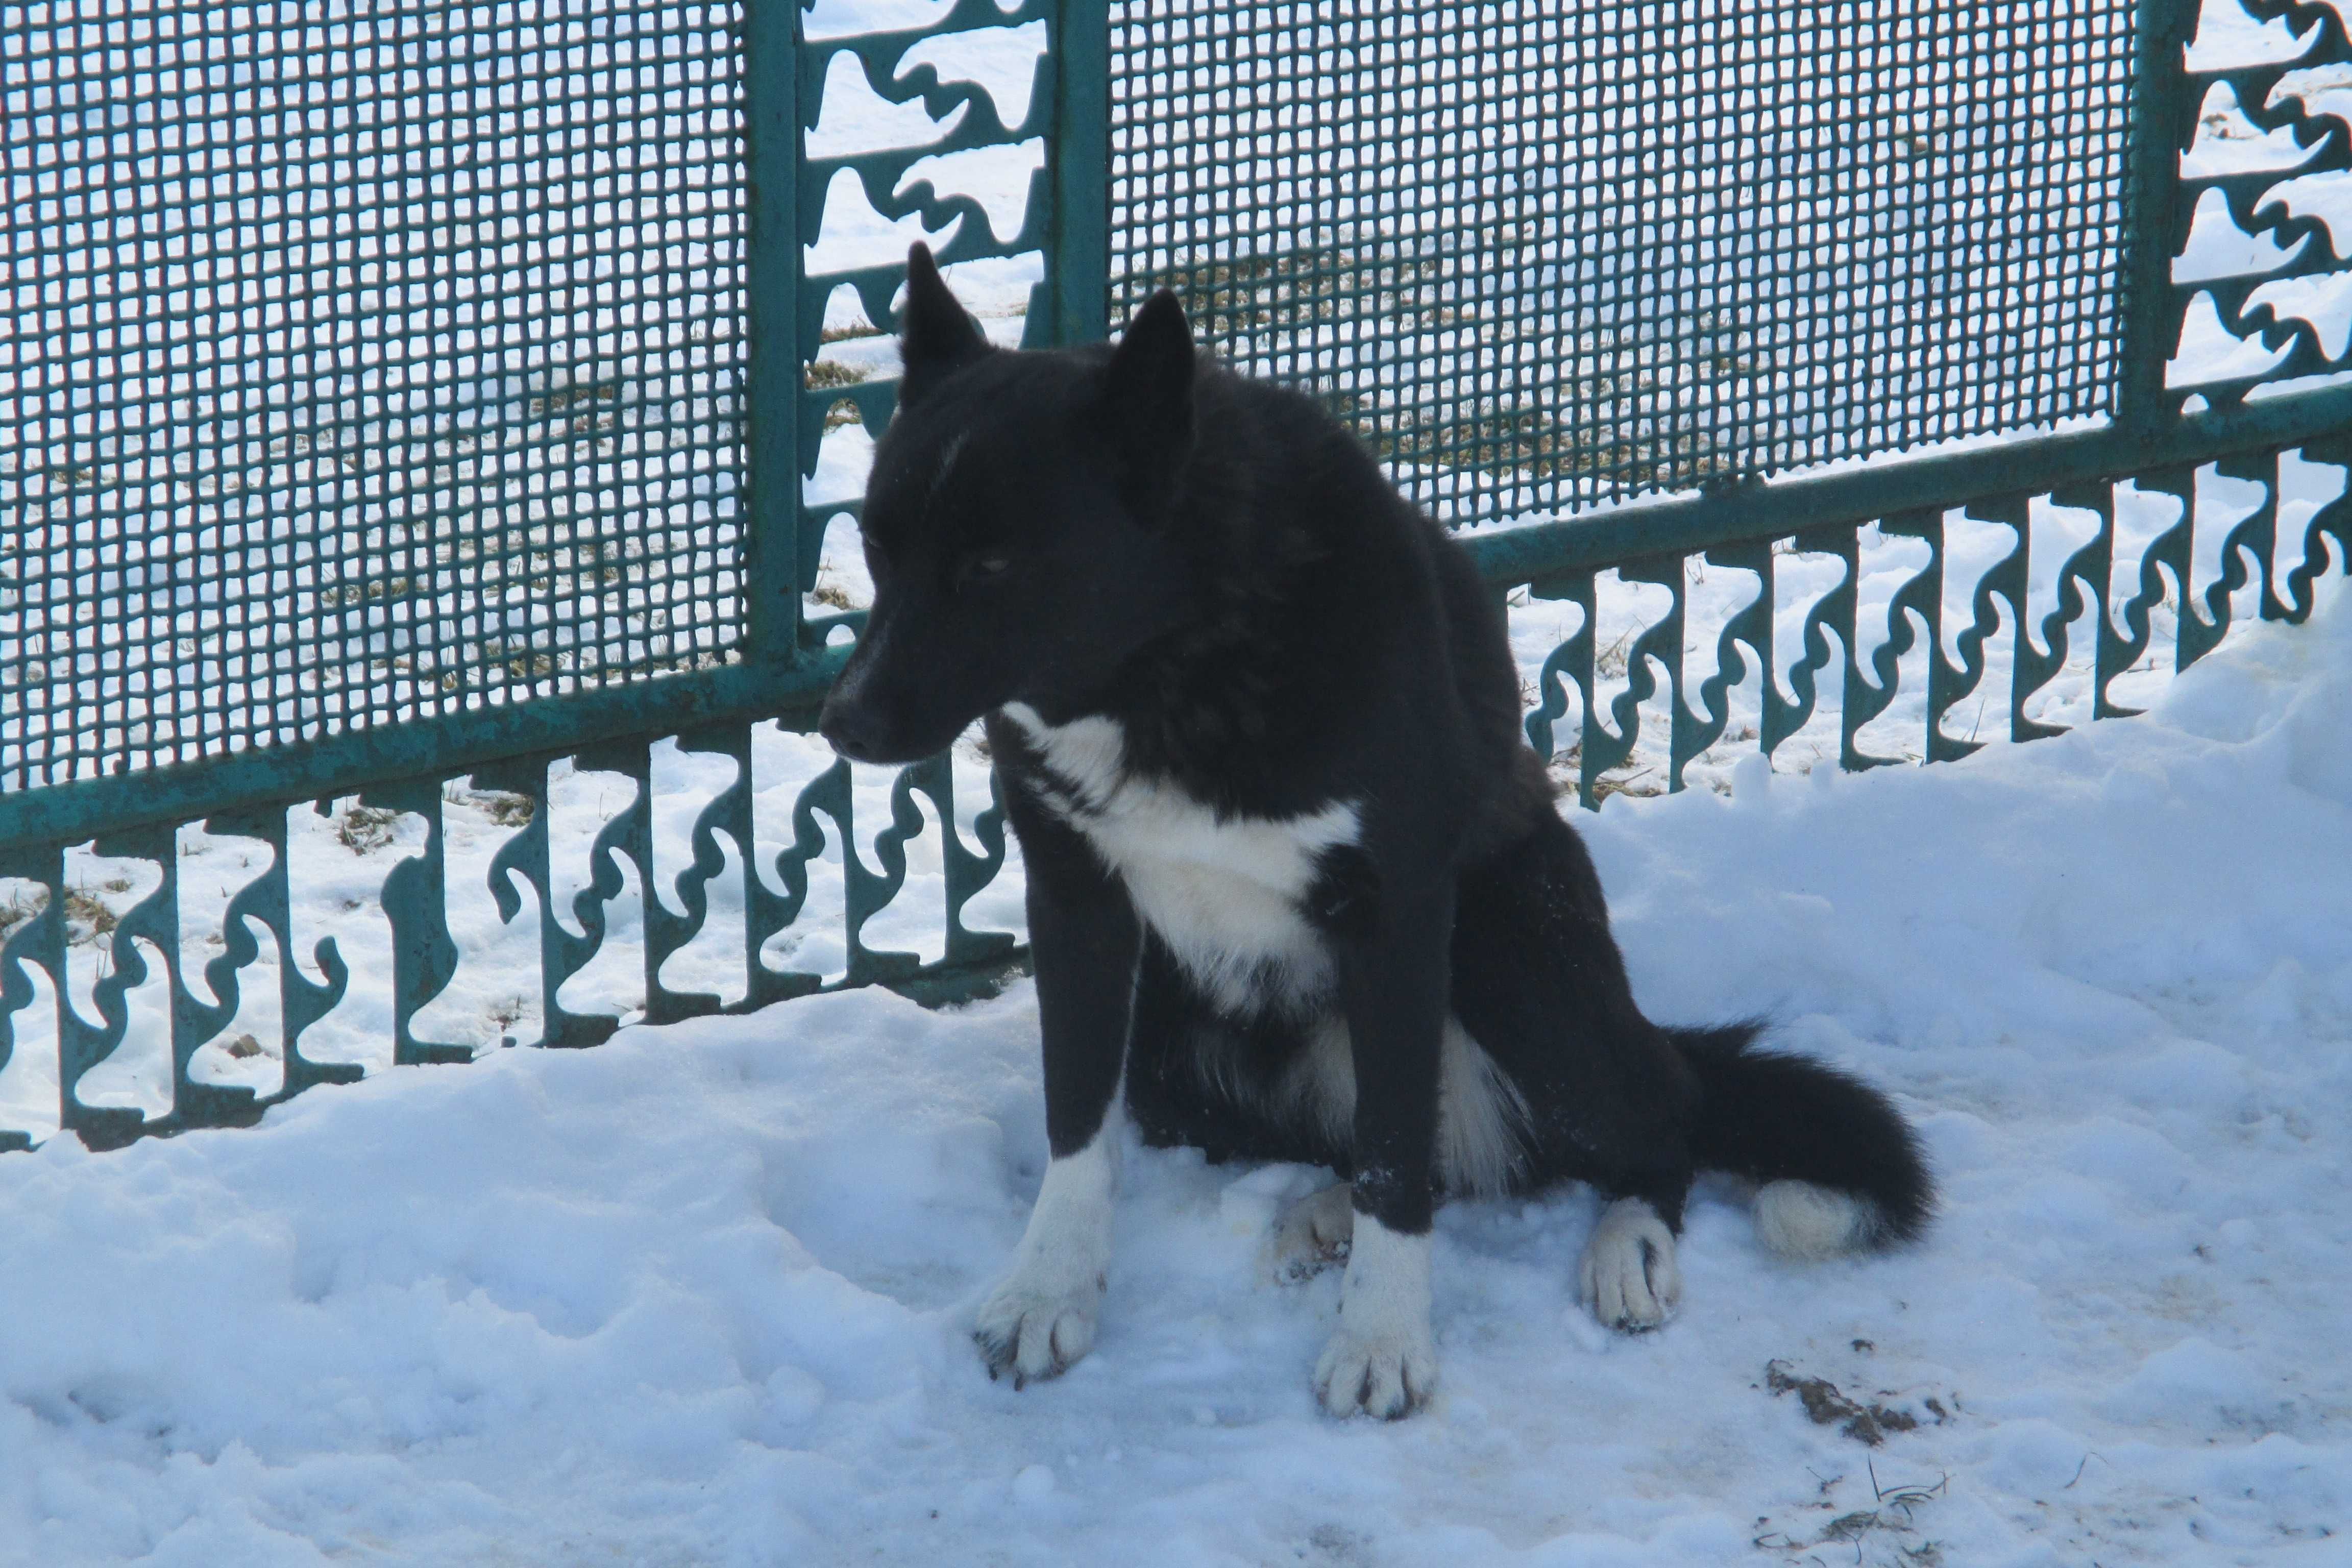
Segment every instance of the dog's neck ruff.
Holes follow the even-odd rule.
[[[1325,853],[1358,841],[1360,816],[1354,802],[1334,802],[1315,812],[1278,819],[1222,814],[1171,781],[1140,775],[1129,769],[1125,732],[1117,721],[1097,715],[1052,725],[1027,704],[1013,703],[1003,710],[1035,752],[1042,766],[1027,783],[1041,805],[1081,834],[1125,886],[1138,913],[1207,994],[1234,1015],[1247,1015],[1318,998],[1330,992],[1333,967],[1323,934],[1305,917],[1305,900],[1319,877]]]

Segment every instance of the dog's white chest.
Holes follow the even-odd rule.
[[[1036,747],[1051,775],[1039,789],[1041,803],[1082,834],[1125,884],[1139,915],[1208,994],[1236,1011],[1328,991],[1332,969],[1323,937],[1304,917],[1303,901],[1315,882],[1326,850],[1355,842],[1360,823],[1354,805],[1338,802],[1313,814],[1280,819],[1224,816],[1171,784],[1131,776],[1125,768],[1125,735],[1114,721],[1097,717],[1051,726],[1024,704],[1003,710]]]

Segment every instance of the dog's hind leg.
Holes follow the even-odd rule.
[[[1464,874],[1454,949],[1454,1005],[1458,1017],[1522,1097],[1529,1127],[1531,1182],[1589,1181],[1609,1200],[1579,1263],[1578,1283],[1581,1298],[1605,1325],[1629,1331],[1654,1328],[1673,1312],[1682,1289],[1674,1248],[1692,1174],[1690,1131],[1696,1085],[1671,1039],[1640,1013],[1611,931],[1600,881],[1574,830],[1547,809],[1521,839]]]
[[[1626,1331],[1642,1331],[1660,1326],[1679,1304],[1681,1288],[1675,1231],[1647,1198],[1623,1195],[1606,1204],[1580,1260],[1578,1281],[1580,1299],[1604,1326]]]
[[[1678,1308],[1682,1288],[1676,1248],[1693,1173],[1687,1163],[1677,1166],[1654,1166],[1628,1174],[1594,1181],[1606,1200],[1579,1262],[1578,1287],[1580,1300],[1604,1326],[1630,1333],[1659,1328]]]
[[[1345,1261],[1350,1249],[1354,1219],[1351,1184],[1343,1182],[1324,1189],[1291,1206],[1278,1222],[1271,1240],[1272,1273],[1278,1283],[1297,1284]]]

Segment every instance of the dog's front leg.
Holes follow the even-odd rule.
[[[1040,1009],[1050,1163],[1010,1275],[980,1310],[974,1332],[993,1377],[1010,1372],[1016,1386],[1060,1373],[1091,1350],[1108,1257],[1121,1122],[1116,1102],[1129,1024],[1140,928],[1124,890],[1075,837],[1056,825],[1037,824],[1021,835],[1028,873],[1027,905]]]
[[[1399,1418],[1423,1405],[1436,1385],[1437,1362],[1431,1323],[1430,1263],[1433,1159],[1442,1036],[1447,1006],[1453,900],[1451,888],[1383,908],[1373,931],[1342,947],[1340,973],[1356,1084],[1353,1133],[1352,1243],[1341,1289],[1341,1318],[1318,1363],[1315,1385],[1325,1410],[1341,1417],[1360,1410],[1388,1419]]]

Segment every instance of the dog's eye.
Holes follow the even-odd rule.
[[[969,580],[984,581],[1001,577],[1008,571],[1012,563],[1010,556],[1000,552],[984,552],[968,557],[964,564],[963,574]]]

